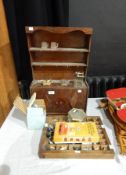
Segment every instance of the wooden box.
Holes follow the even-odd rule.
[[[86,110],[87,101],[88,93],[88,86],[86,80],[86,76],[89,58],[90,48],[91,44],[92,28],[61,27],[26,27],[26,32],[28,41],[28,45],[31,61],[31,65],[33,76],[33,80],[30,88],[31,96],[35,91],[37,94],[37,98],[44,99],[46,104],[47,114],[66,114],[72,108],[81,108]]]
[[[114,158],[114,152],[110,145],[110,142],[106,132],[102,125],[102,121],[101,121],[100,117],[96,116],[87,116],[89,117],[85,117],[84,122],[95,122],[95,123],[97,127],[100,138],[99,142],[97,143],[92,143],[86,144],[78,143],[76,142],[75,144],[71,143],[65,144],[56,144],[51,141],[51,138],[48,137],[49,133],[48,127],[45,127],[43,130],[40,142],[39,149],[39,157],[42,158],[84,158],[88,159],[93,158],[98,159],[96,158],[105,159],[110,159]],[[67,116],[63,115],[58,116],[54,115],[55,116],[48,116],[47,120],[48,126],[55,125],[56,121],[57,122],[67,121]],[[52,136],[53,138],[53,133]]]

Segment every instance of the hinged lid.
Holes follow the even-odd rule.
[[[32,71],[33,75],[33,79],[37,80],[42,79],[74,79],[78,77],[83,77],[86,75],[90,50],[92,32],[91,28],[66,27],[65,27],[26,27],[26,31],[30,56],[31,62]]]

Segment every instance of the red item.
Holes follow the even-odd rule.
[[[113,100],[121,98],[126,98],[126,88],[116,88],[118,89],[114,89],[108,90],[107,89],[106,94],[108,98],[108,99]],[[124,122],[126,122],[126,108],[122,109],[117,110],[117,115],[120,119],[121,120]],[[125,103],[120,101],[115,104],[116,107],[120,108],[122,104],[123,104]]]
[[[62,123],[61,122],[59,129],[59,134],[65,135],[66,133],[67,135],[68,127],[66,124]]]
[[[124,122],[126,122],[126,108],[119,110],[117,112],[118,117]]]
[[[126,88],[119,88],[115,89],[107,90],[106,93],[107,97],[108,97],[112,100],[117,99],[115,98],[119,98],[126,97]]]

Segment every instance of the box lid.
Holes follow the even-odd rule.
[[[28,26],[30,27],[26,27],[26,32],[28,44],[28,46],[31,62],[31,66],[33,75],[33,79],[37,80],[44,79],[75,79],[78,75],[82,75],[85,76],[87,71],[88,62],[90,50],[92,32],[93,32],[92,28],[88,28],[68,27],[46,27]]]

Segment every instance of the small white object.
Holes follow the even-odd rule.
[[[122,104],[120,108],[122,109],[126,108],[126,103]]]
[[[49,96],[50,95],[54,95],[55,93],[55,91],[48,91]]]
[[[56,42],[51,42],[51,49],[55,49],[58,48],[58,43]]]
[[[77,92],[79,93],[82,93],[82,90],[80,89],[79,88]]]
[[[33,27],[29,27],[29,31],[33,31],[35,29]]]
[[[80,151],[76,150],[75,153],[80,153]]]
[[[73,111],[74,113],[78,111],[76,110],[75,108]]]
[[[45,127],[47,128],[48,127],[48,123],[45,123]]]
[[[43,49],[47,49],[49,46],[48,42],[44,41],[41,43],[41,48]]]
[[[114,146],[113,145],[109,145],[110,149],[114,149]]]

